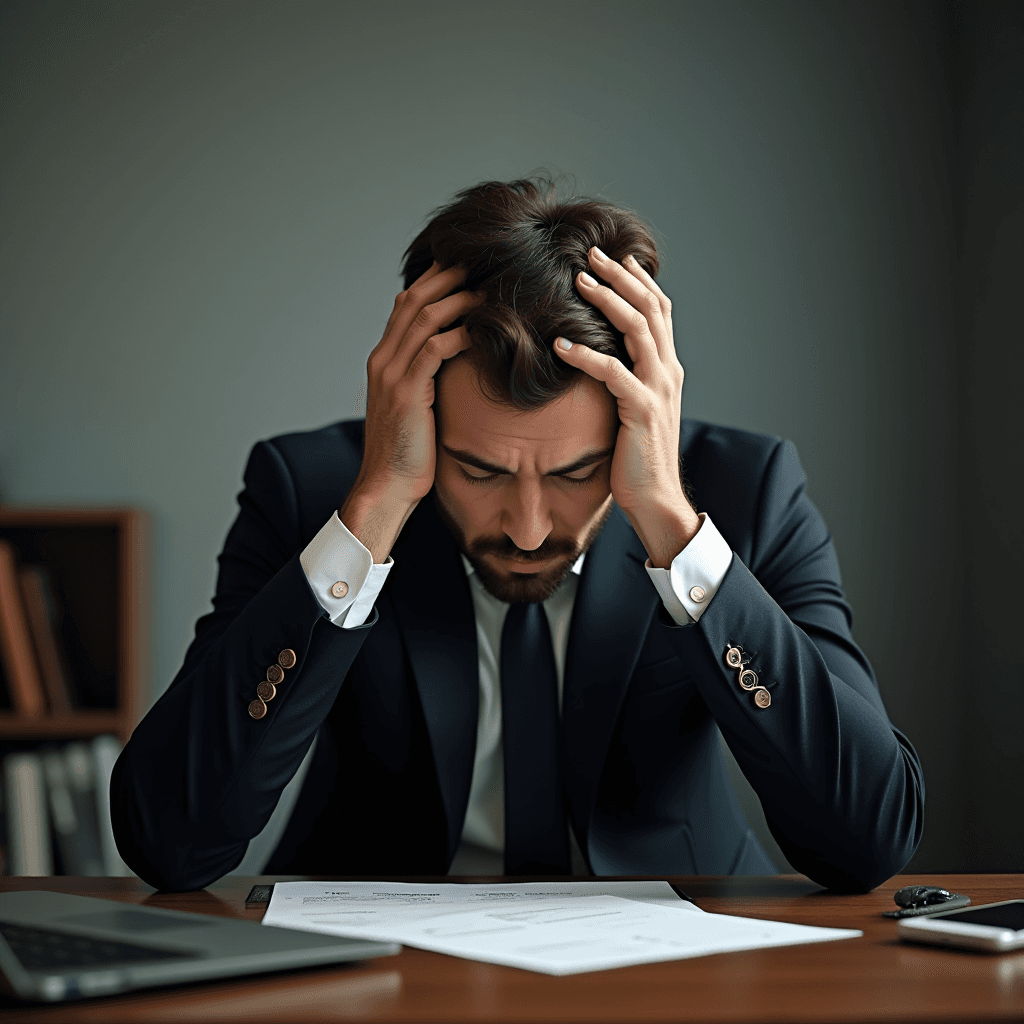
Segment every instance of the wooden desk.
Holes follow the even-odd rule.
[[[482,1021],[623,1022],[627,1021],[782,1022],[1024,1020],[1024,953],[993,956],[898,943],[895,922],[879,917],[880,911],[893,908],[892,893],[905,884],[934,881],[969,895],[976,904],[1024,896],[1024,874],[997,875],[898,876],[868,895],[846,896],[827,895],[802,876],[673,879],[703,910],[807,924],[862,929],[863,938],[812,945],[735,953],[558,978],[411,949],[376,962],[129,995],[65,1005],[28,1007],[0,1004],[2,1022],[239,1022],[318,1021],[471,1022]],[[0,890],[39,888],[259,921],[265,908],[247,909],[243,903],[251,885],[271,878],[229,878],[199,893],[157,894],[139,881],[126,879],[0,878]]]

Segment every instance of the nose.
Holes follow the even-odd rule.
[[[549,510],[545,501],[539,481],[519,480],[511,490],[510,498],[503,512],[502,528],[508,537],[523,551],[531,551],[539,547],[551,532],[552,522]]]

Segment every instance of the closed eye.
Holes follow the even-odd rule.
[[[557,478],[571,484],[584,485],[592,482],[597,478],[599,467],[590,471],[587,475],[580,477],[568,475],[559,475]]]
[[[508,474],[495,473],[478,476],[472,474],[468,472],[460,465],[459,467],[463,477],[468,482],[474,484],[481,484],[494,481]]]
[[[555,474],[552,478],[576,485],[585,485],[594,482],[599,474],[599,466],[583,476],[574,476],[566,474]],[[495,481],[509,474],[495,473],[480,475],[474,475],[460,465],[459,467],[463,477],[470,484],[484,484]]]

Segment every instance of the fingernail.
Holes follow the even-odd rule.
[[[590,287],[597,287],[598,283],[595,279],[585,272],[581,272],[579,275],[579,280],[584,284]]]
[[[566,339],[561,337],[556,340],[556,345],[563,350],[568,350],[572,348],[572,343]]]
[[[595,246],[591,249],[601,259],[608,260],[609,258],[599,247]]]

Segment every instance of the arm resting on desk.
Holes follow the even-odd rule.
[[[143,880],[164,890],[200,889],[234,868],[243,857],[248,841],[262,830],[327,714],[376,617],[375,611],[366,624],[349,630],[333,625],[311,590],[299,560],[300,539],[293,483],[285,460],[271,442],[255,447],[247,466],[239,513],[221,555],[213,612],[200,619],[182,669],[133,734],[117,762],[111,782],[111,808],[115,836],[123,859]],[[262,719],[253,719],[246,710],[267,670],[283,649],[292,649],[297,657]]]
[[[757,519],[764,527],[752,546],[749,569],[736,555],[719,590],[697,624],[678,626],[662,610],[661,619],[684,664],[701,666],[694,674],[702,695],[744,773],[760,798],[770,829],[792,865],[826,887],[865,891],[904,868],[919,843],[923,824],[924,783],[920,761],[908,740],[890,723],[868,661],[851,638],[851,612],[843,596],[834,549],[821,516],[804,493],[805,478],[791,444],[779,442],[769,457],[763,477]],[[750,665],[771,695],[771,706],[763,708],[737,682],[738,673],[723,660],[729,644],[739,644],[753,657]]]

